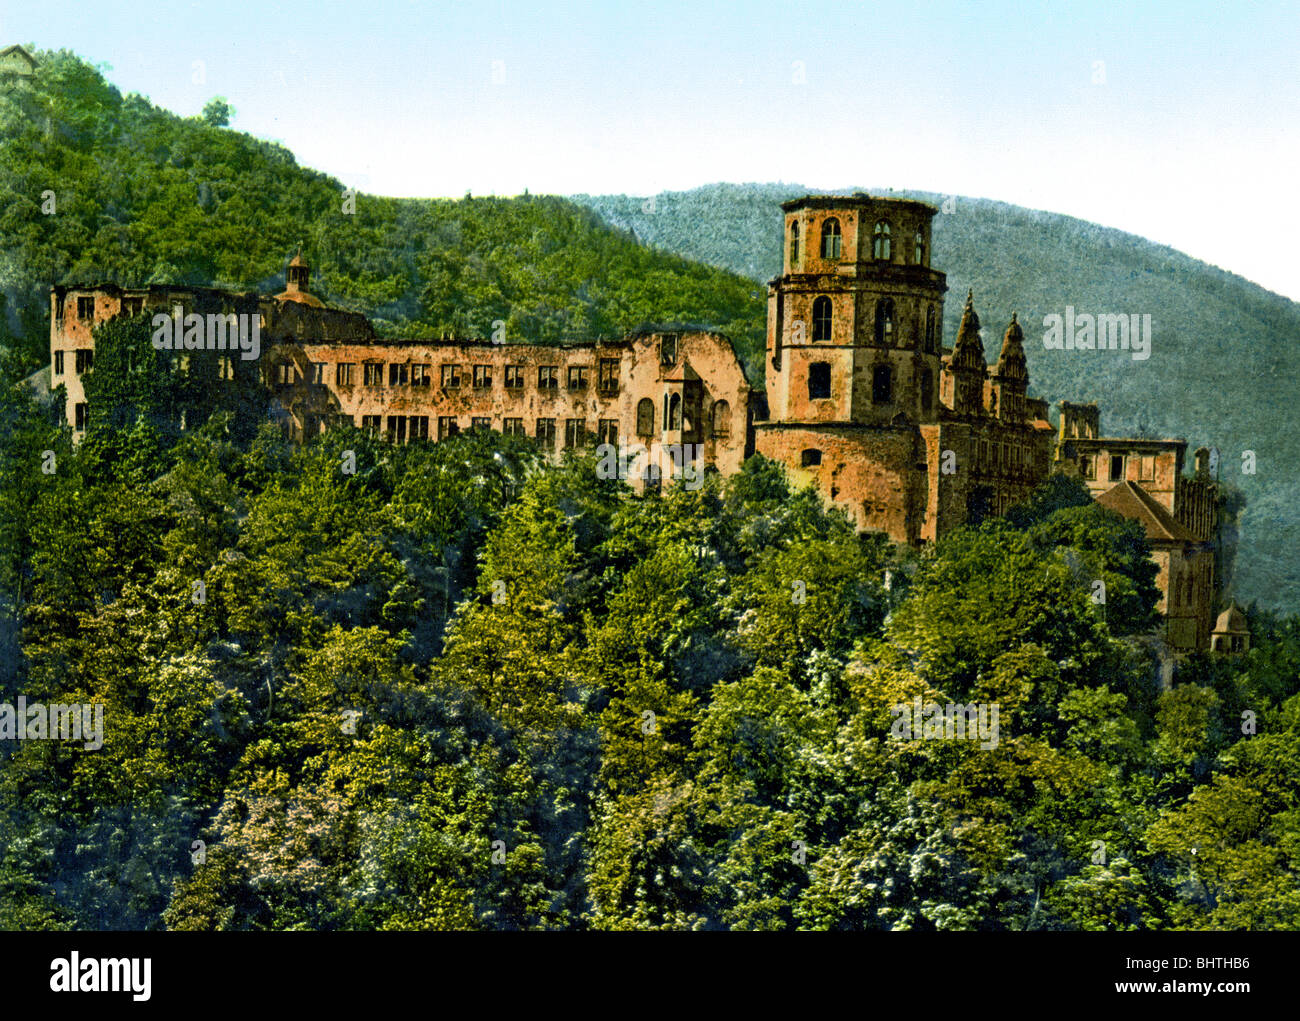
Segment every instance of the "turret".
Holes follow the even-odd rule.
[[[953,351],[948,363],[948,373],[953,381],[953,410],[959,415],[980,415],[983,411],[983,395],[987,369],[982,342],[980,338],[980,322],[973,305],[973,292],[969,290]]]
[[[989,411],[1005,422],[1022,422],[1025,418],[1025,402],[1028,385],[1027,361],[1023,345],[1023,332],[1017,321],[1017,315],[1013,312],[1011,321],[1005,334],[1001,350],[992,378],[992,401]]]

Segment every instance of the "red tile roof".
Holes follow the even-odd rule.
[[[1138,520],[1144,526],[1148,540],[1162,542],[1179,542],[1200,543],[1197,537],[1179,523],[1167,509],[1141,487],[1131,481],[1122,481],[1097,498],[1097,502],[1127,518]]]

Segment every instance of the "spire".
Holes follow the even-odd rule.
[[[1028,382],[1027,361],[1023,345],[1023,332],[1017,320],[1017,314],[1013,312],[1011,320],[1004,337],[996,369],[996,375],[1007,379]]]
[[[983,346],[979,336],[980,322],[973,305],[973,290],[968,293],[952,355],[951,364],[953,368],[974,369],[983,372],[986,367]]]

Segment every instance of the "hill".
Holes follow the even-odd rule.
[[[494,320],[505,320],[508,338],[544,341],[618,335],[647,321],[698,321],[721,329],[750,351],[762,346],[763,309],[751,280],[640,245],[628,232],[612,229],[587,209],[558,197],[427,200],[350,195],[330,176],[298,166],[288,149],[223,127],[219,117],[180,118],[133,94],[123,97],[97,70],[69,52],[36,52],[41,64],[33,80],[8,79],[0,85],[0,284],[8,307],[8,327],[34,367],[45,360],[50,284],[94,281],[180,283],[273,291],[282,288],[286,263],[301,242],[313,267],[313,289],[329,300],[364,312],[387,336],[489,335]]]
[[[1296,393],[1292,352],[1300,336],[1300,305],[1239,277],[1133,235],[1069,217],[983,199],[910,192],[895,194],[925,200],[943,209],[934,219],[932,264],[946,273],[950,290],[943,324],[948,345],[955,337],[964,294],[971,287],[984,328],[984,347],[992,361],[1013,310],[1025,326],[1032,392],[1054,403],[1060,399],[1098,401],[1108,435],[1183,436],[1193,449],[1203,444],[1220,450],[1223,482],[1239,490],[1247,503],[1240,519],[1239,552],[1227,586],[1234,596],[1276,608],[1300,607],[1300,567],[1293,552],[1300,543],[1294,464],[1300,463],[1300,438],[1280,424]],[[573,195],[615,227],[631,230],[645,243],[765,282],[780,273],[782,201],[816,190],[793,184],[716,185],[650,197]],[[1043,318],[1072,305],[1079,312],[1151,313],[1153,338],[1150,359],[1135,362],[1127,352],[1046,351],[1041,343]],[[1255,453],[1256,475],[1242,473],[1244,451]]]

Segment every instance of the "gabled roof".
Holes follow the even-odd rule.
[[[1200,540],[1177,521],[1168,510],[1140,486],[1130,481],[1122,481],[1097,498],[1097,502],[1127,518],[1138,520],[1144,526],[1148,540],[1162,542],[1182,542],[1199,544]]]
[[[35,57],[31,54],[21,45],[15,44],[0,50],[0,61],[11,55],[16,55],[25,60],[29,67],[33,69],[38,66],[38,62]]]

